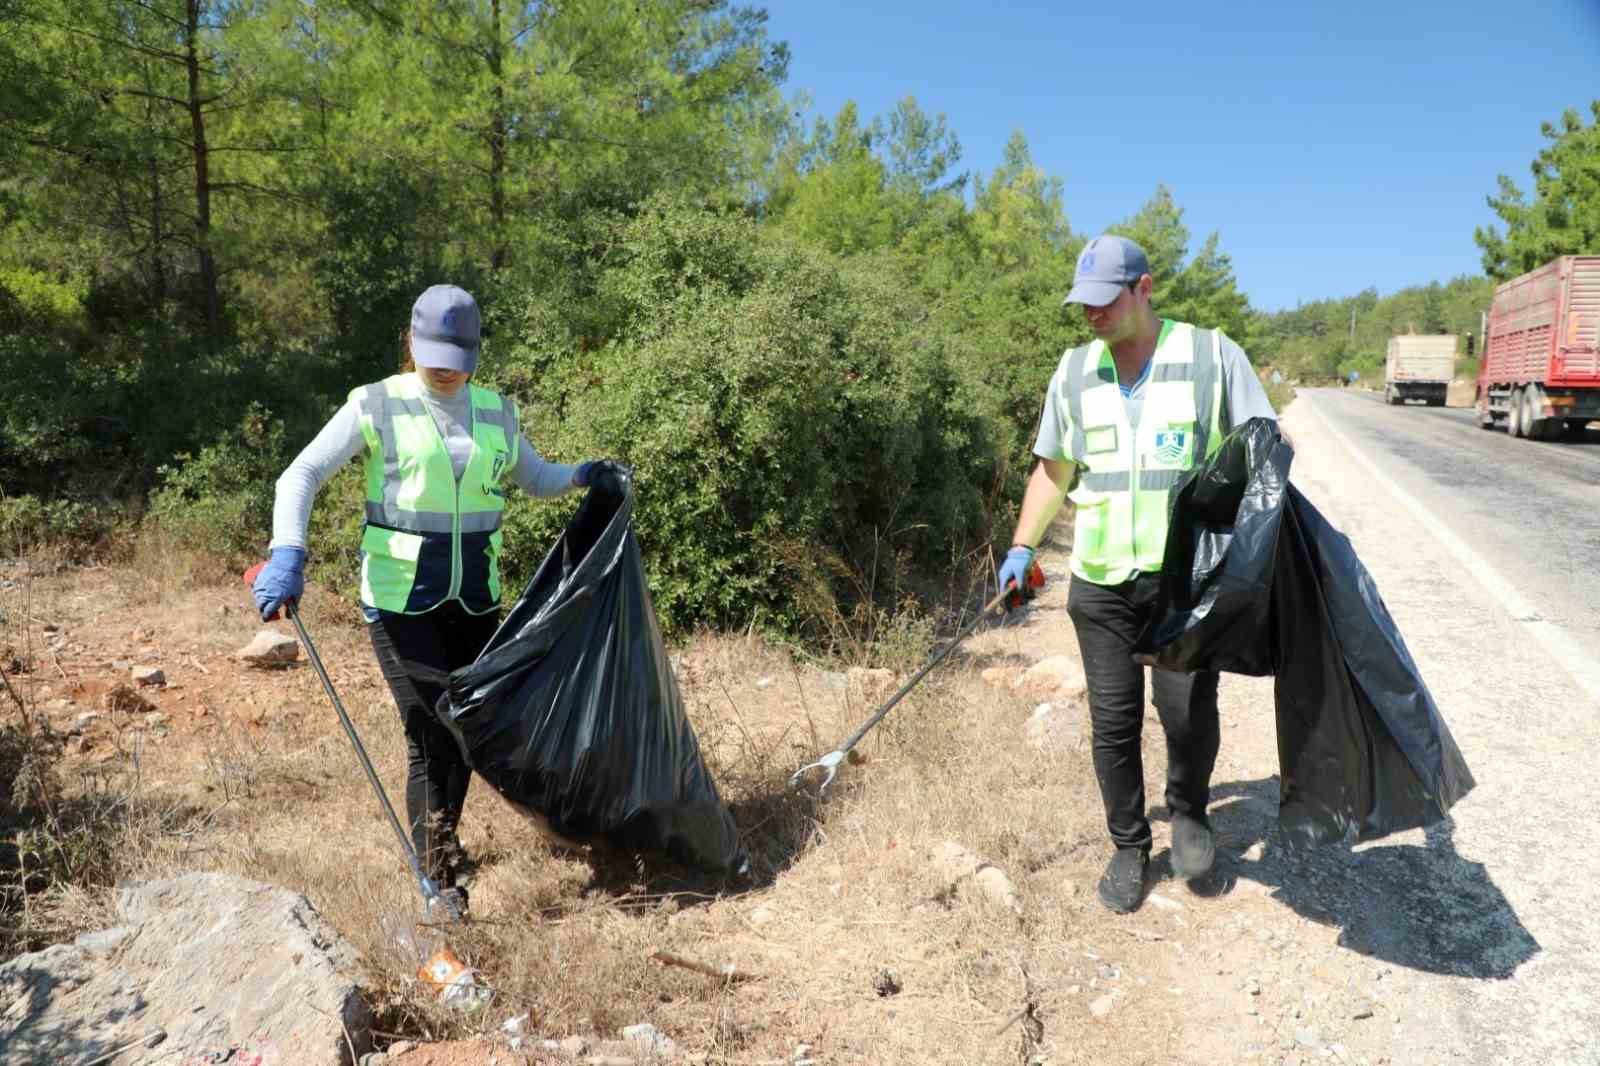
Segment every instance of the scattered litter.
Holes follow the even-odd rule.
[[[730,982],[735,982],[751,979],[754,975],[746,971],[740,971],[731,963],[715,965],[688,958],[659,948],[653,948],[646,953],[647,957],[664,965],[675,966]]]
[[[649,1023],[640,1024],[624,1027],[621,1031],[622,1039],[639,1047],[642,1051],[664,1057],[669,1057],[675,1053],[675,1043]]]
[[[528,1024],[531,1019],[531,1012],[526,1012],[520,1015],[507,1019],[501,1026],[501,1032],[506,1036],[508,1045],[514,1050],[520,1049],[524,1041]]]
[[[483,1007],[492,997],[492,991],[478,983],[472,971],[447,946],[437,949],[418,974],[436,989],[439,1002],[463,1010],[471,1011]]]

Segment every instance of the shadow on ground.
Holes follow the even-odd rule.
[[[1354,850],[1345,844],[1302,850],[1288,847],[1277,830],[1278,777],[1214,786],[1210,816],[1218,837],[1217,867],[1193,888],[1204,894],[1225,894],[1240,877],[1268,886],[1272,896],[1305,918],[1339,929],[1338,945],[1363,955],[1420,971],[1476,978],[1508,979],[1541,949],[1482,865],[1456,852],[1450,818],[1427,830],[1425,845],[1373,843]],[[1243,857],[1258,842],[1264,844],[1258,860]]]

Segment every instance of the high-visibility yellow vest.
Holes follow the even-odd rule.
[[[367,446],[365,461],[366,521],[361,540],[361,600],[367,606],[396,613],[419,614],[455,598],[471,613],[487,613],[499,604],[501,591],[498,563],[504,495],[499,483],[517,463],[518,432],[514,405],[494,391],[470,384],[472,451],[458,483],[444,440],[423,399],[423,385],[414,374],[401,374],[351,391]]]
[[[1077,507],[1070,567],[1077,576],[1096,584],[1113,585],[1161,568],[1167,534],[1170,493],[1185,473],[1219,448],[1223,383],[1219,333],[1165,320],[1143,389],[1141,418],[1137,430],[1130,427],[1110,348],[1098,340],[1066,353],[1058,380],[1058,406],[1068,412],[1067,457],[1082,468],[1070,496]]]

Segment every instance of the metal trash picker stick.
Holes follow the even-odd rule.
[[[841,745],[818,760],[799,769],[790,777],[790,787],[796,786],[804,774],[813,769],[823,769],[826,773],[818,791],[819,798],[834,779],[838,767],[857,743],[888,714],[891,709],[960,644],[997,608],[1010,596],[1019,595],[1014,582],[999,593],[985,605],[971,621],[852,734]]]
[[[394,831],[429,912],[437,901],[451,920],[459,921],[462,917],[454,900],[442,894],[436,884],[424,873],[415,850],[385,792],[355,728],[340,700],[293,602],[285,603],[285,612],[293,625],[312,665],[337,713],[343,727]]]

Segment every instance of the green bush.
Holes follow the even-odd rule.
[[[114,533],[118,525],[118,513],[110,506],[95,507],[64,499],[48,500],[29,495],[0,497],[0,557],[20,556],[44,549],[60,552],[71,561],[83,561],[93,556]]]
[[[812,593],[820,583],[838,600],[897,600],[905,563],[948,563],[985,530],[981,488],[994,479],[997,460],[992,423],[982,417],[942,343],[917,333],[918,308],[884,273],[765,233],[745,218],[658,199],[619,230],[617,250],[596,287],[602,312],[586,309],[589,319],[616,323],[616,333],[587,353],[577,339],[565,353],[518,348],[498,371],[521,394],[524,425],[549,454],[568,461],[610,455],[635,467],[638,484],[637,523],[658,612],[669,630],[699,624],[801,626],[823,609]],[[519,588],[572,507],[518,502],[507,516],[507,586]]]
[[[147,521],[178,546],[214,553],[235,561],[259,555],[270,531],[275,481],[287,459],[284,426],[262,404],[250,404],[240,424],[194,454],[180,453],[172,463],[158,467],[159,486],[151,497]]]

